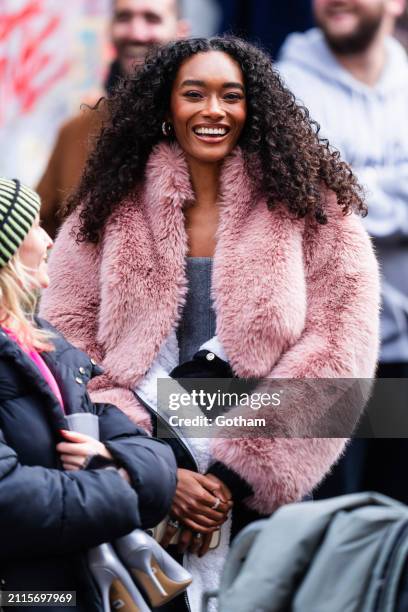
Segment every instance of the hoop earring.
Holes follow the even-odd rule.
[[[167,121],[163,121],[162,126],[162,130],[163,134],[165,137],[169,137],[171,136],[173,132],[173,128],[171,123]]]

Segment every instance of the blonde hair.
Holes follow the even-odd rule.
[[[7,264],[0,269],[0,323],[14,333],[23,346],[29,349],[33,348],[39,351],[50,351],[55,350],[51,341],[53,334],[37,327],[34,318],[38,297],[38,289],[35,285],[31,270],[23,265],[17,252]]]

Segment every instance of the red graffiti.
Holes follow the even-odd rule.
[[[36,16],[41,15],[41,3],[34,0],[28,5],[16,13],[0,14],[0,41],[4,40],[11,32],[22,24]]]
[[[29,113],[39,100],[44,97],[53,86],[57,82],[67,73],[69,67],[67,61],[63,61],[49,51],[48,44],[51,37],[56,36],[61,25],[61,17],[47,12],[43,0],[29,0],[25,7],[18,11],[0,15],[0,80],[2,87],[0,114],[0,125],[4,119],[6,110],[10,104],[21,114]],[[12,53],[8,49],[7,44],[15,33],[19,35],[19,43],[16,50],[11,45]]]

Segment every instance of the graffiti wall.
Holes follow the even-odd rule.
[[[0,0],[0,175],[20,178],[29,184],[35,185],[45,165],[59,126],[65,118],[78,110],[80,103],[88,98],[100,86],[109,58],[109,49],[107,43],[107,19],[111,0]]]

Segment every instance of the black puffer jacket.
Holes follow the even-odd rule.
[[[148,437],[114,406],[92,403],[86,391],[86,382],[101,371],[85,354],[72,346],[54,330],[55,351],[41,354],[59,384],[67,413],[88,411],[99,415],[100,437],[119,464],[124,465],[133,483],[131,488],[115,470],[93,469],[74,472],[63,472],[56,447],[61,438],[59,430],[67,427],[61,406],[34,363],[5,332],[0,330],[0,577],[2,590],[77,590],[77,610],[90,612],[102,610],[100,598],[86,565],[84,552],[89,548],[123,535],[137,527],[148,527],[156,524],[167,514],[176,486],[176,463],[171,449],[165,444]],[[43,321],[38,321],[42,327],[53,329]]]

